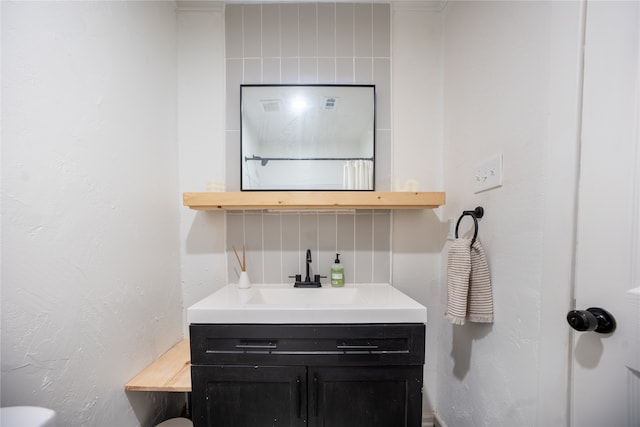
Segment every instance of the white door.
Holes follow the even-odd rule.
[[[578,204],[575,289],[575,308],[583,310],[592,307],[602,307],[617,319],[617,329],[612,333],[574,332],[571,356],[571,425],[577,427],[640,427],[640,298],[637,292],[640,286],[640,171],[639,148],[640,80],[639,53],[640,1],[613,2],[587,1],[586,24],[580,182]]]

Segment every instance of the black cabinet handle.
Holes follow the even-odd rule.
[[[340,350],[375,350],[379,349],[379,345],[369,344],[363,345],[351,344],[341,343],[343,344],[338,344],[337,343],[336,348]]]
[[[314,374],[313,383],[314,403],[314,414],[317,418],[319,410],[318,409],[319,405],[318,398],[318,380],[316,376]]]
[[[235,348],[240,349],[271,349],[269,350],[277,349],[277,343],[269,342],[265,342],[267,343],[243,343],[237,344],[236,343]]]
[[[301,417],[301,406],[302,402],[301,393],[301,382],[300,377],[296,377],[296,400],[297,414],[297,418],[300,419]]]

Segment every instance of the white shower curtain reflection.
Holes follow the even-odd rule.
[[[369,190],[373,189],[373,160],[347,160],[343,166],[343,189],[348,190]]]

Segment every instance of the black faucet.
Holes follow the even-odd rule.
[[[314,279],[312,282],[310,275],[310,265],[312,261],[311,253],[310,249],[307,249],[306,254],[306,273],[305,280],[301,282],[301,275],[296,275],[295,277],[296,281],[295,282],[294,287],[315,288],[322,286],[320,280],[321,277],[327,277],[325,276],[321,276],[318,274],[314,275]]]
[[[310,265],[312,261],[310,249],[307,249],[306,256],[306,271],[305,282],[311,282],[310,275]]]

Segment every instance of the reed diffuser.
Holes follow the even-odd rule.
[[[232,246],[233,249],[241,270],[238,282],[238,287],[244,289],[248,288],[251,286],[247,271],[246,270],[246,249],[243,243],[242,250],[242,261],[235,246]]]

